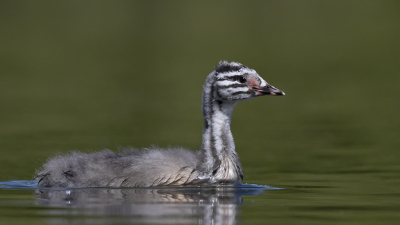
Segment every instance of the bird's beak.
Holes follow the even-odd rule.
[[[286,94],[282,91],[276,88],[269,84],[266,84],[266,86],[262,86],[255,88],[254,89],[256,93],[257,96],[271,95],[276,96],[281,96]]]

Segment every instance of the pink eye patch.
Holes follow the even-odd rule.
[[[251,77],[246,80],[253,86],[259,86],[260,85],[258,80],[252,77]]]

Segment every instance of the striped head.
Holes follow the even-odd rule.
[[[215,67],[214,80],[214,99],[220,101],[237,101],[248,100],[258,96],[271,95],[277,96],[286,94],[284,92],[274,87],[269,84],[262,78],[258,75],[256,71],[245,66],[239,63],[233,62],[222,61]]]

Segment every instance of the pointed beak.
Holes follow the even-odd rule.
[[[276,88],[269,84],[266,85],[266,86],[255,88],[253,89],[256,91],[256,95],[259,96],[270,95],[277,96],[281,96],[286,94],[282,91]]]

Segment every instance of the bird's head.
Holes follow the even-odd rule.
[[[285,95],[285,93],[269,84],[262,78],[258,75],[256,71],[245,66],[239,63],[233,62],[222,61],[215,67],[214,80],[214,99],[220,101],[228,101],[232,102],[239,101],[248,100],[259,96],[270,95],[278,96]]]

